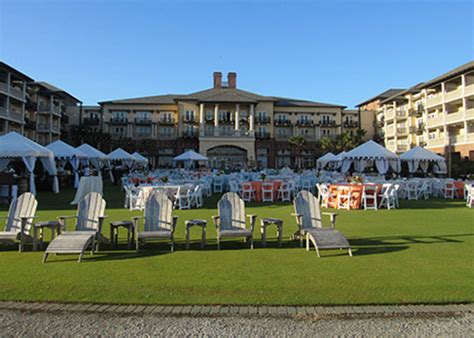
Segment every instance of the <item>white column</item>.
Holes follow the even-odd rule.
[[[201,103],[200,106],[199,121],[200,125],[199,129],[200,131],[200,135],[201,137],[205,135],[204,115],[204,104]]]
[[[238,104],[236,104],[235,113],[235,132],[236,136],[238,136],[240,129],[240,105]]]
[[[214,111],[214,136],[219,136],[219,105],[217,104],[215,104]]]
[[[249,125],[249,132],[250,134],[254,134],[254,126],[255,112],[255,108],[254,104],[251,104],[250,107]]]

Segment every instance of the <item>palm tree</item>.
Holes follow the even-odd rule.
[[[306,146],[307,143],[305,138],[302,136],[292,136],[294,137],[290,137],[288,141],[290,146],[294,147],[295,148],[297,153],[296,161],[296,168],[301,169],[302,160],[301,155],[303,150]]]
[[[323,152],[325,153],[330,152],[334,152],[335,148],[335,145],[332,139],[328,137],[322,137],[320,142],[320,146]]]

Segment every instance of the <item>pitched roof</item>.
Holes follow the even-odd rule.
[[[441,82],[449,79],[450,78],[458,76],[465,72],[470,70],[474,70],[474,61],[471,61],[454,69],[435,78],[424,83],[422,87],[420,88],[425,88]]]
[[[203,102],[235,102],[252,103],[256,103],[259,101],[276,101],[274,98],[261,95],[238,89],[225,87],[223,88],[212,88],[190,94],[183,97],[180,99],[187,100],[197,100]]]
[[[19,77],[23,78],[26,81],[34,81],[33,79],[16,69],[9,65],[5,63],[0,61],[0,68],[3,68]]]
[[[386,103],[392,101],[394,101],[398,99],[407,100],[404,96],[405,94],[410,93],[414,93],[420,91],[421,87],[425,84],[422,82],[405,90],[403,90],[381,101],[381,104]]]
[[[403,89],[399,89],[391,88],[361,103],[360,103],[355,107],[359,107],[368,103],[380,99],[378,100],[383,100],[392,96],[396,95],[401,92],[405,90]]]
[[[78,102],[82,102],[81,101],[69,93],[47,82],[43,81],[35,81],[37,82],[33,82],[32,85],[36,85],[41,87],[47,92],[57,94],[62,94]]]
[[[166,95],[161,95],[142,97],[124,99],[112,100],[107,101],[99,102],[99,104],[175,104],[175,99],[187,95],[175,94],[164,94]]]
[[[289,106],[290,107],[295,107],[293,106],[300,107],[331,107],[344,108],[345,106],[326,103],[298,99],[279,97],[271,97],[276,100],[275,105],[276,106],[285,107]]]

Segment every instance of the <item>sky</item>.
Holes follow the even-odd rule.
[[[223,1],[188,1],[38,0],[0,0],[0,59],[38,81],[46,81],[67,91],[87,104],[114,99],[175,93],[184,94],[212,87],[212,72],[237,72],[237,84],[239,88],[266,95],[290,97],[339,104],[351,107],[389,88],[405,88],[430,79],[474,59],[474,1]]]

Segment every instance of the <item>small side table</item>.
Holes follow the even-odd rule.
[[[190,228],[194,226],[199,226],[202,228],[201,247],[202,248],[204,248],[206,241],[206,234],[207,220],[194,219],[192,220],[187,220],[185,221],[186,235],[186,249],[189,249],[190,243],[189,245],[190,239]]]
[[[55,234],[60,235],[61,231],[61,226],[59,221],[45,221],[47,222],[42,222],[34,223],[33,232],[33,251],[37,251],[38,247],[38,231],[39,231],[41,247],[43,247],[44,241],[44,229],[48,227],[51,231],[51,240],[53,240],[55,236]]]
[[[281,247],[282,243],[283,224],[283,220],[279,219],[271,218],[262,218],[261,221],[261,232],[262,246],[266,248],[266,228],[271,225],[276,225],[277,227],[278,242],[278,246]]]
[[[115,221],[110,223],[110,240],[113,247],[117,247],[116,246],[118,242],[118,231],[119,227],[123,227],[128,230],[127,231],[127,245],[128,249],[131,249],[132,244],[134,240],[135,235],[133,222],[128,220],[124,220],[120,221]]]

